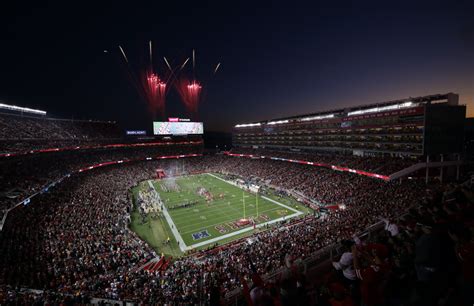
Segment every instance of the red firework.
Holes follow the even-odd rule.
[[[187,77],[183,77],[176,83],[176,87],[179,94],[187,110],[193,115],[197,115],[197,113],[200,102],[202,87],[202,85],[196,80],[195,75],[195,65],[196,61],[195,54],[195,50],[192,50],[192,73],[193,77],[191,82]],[[183,64],[180,69],[181,73],[184,67],[190,58],[188,58]]]
[[[165,107],[165,101],[167,85],[158,75],[152,72],[150,72],[145,75],[144,79],[144,85],[145,93],[149,106],[150,110],[155,118],[157,112],[164,113]]]
[[[198,108],[200,102],[202,87],[198,81],[194,80],[190,81],[184,78],[182,78],[177,84],[177,90],[181,97],[186,108],[189,112],[193,114],[197,114]]]
[[[152,42],[149,40],[149,64],[143,69],[139,69],[138,73],[135,73],[122,46],[118,47],[128,69],[129,76],[137,90],[139,95],[147,102],[150,113],[156,118],[158,114],[164,118],[165,112],[166,96],[171,86],[168,85],[174,85],[182,100],[187,111],[193,116],[197,116],[203,89],[202,81],[197,80],[195,71],[196,63],[195,49],[192,52],[192,77],[189,71],[186,73],[184,69],[191,57],[189,57],[180,65],[176,66],[172,66],[165,56],[163,59],[168,69],[162,73],[158,74],[156,65],[154,65],[153,58]],[[221,63],[219,62],[214,69],[212,75],[216,74],[220,67]]]
[[[165,111],[165,100],[167,92],[167,82],[157,73],[155,71],[152,59],[153,52],[152,51],[152,43],[150,40],[149,45],[149,61],[148,68],[143,69],[139,69],[138,73],[135,73],[131,66],[123,48],[119,45],[119,49],[127,65],[129,75],[140,96],[146,101],[150,112],[155,119],[158,113],[163,116]]]

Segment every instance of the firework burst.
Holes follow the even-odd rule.
[[[186,108],[192,115],[196,115],[197,113],[200,102],[202,86],[198,81],[194,80],[191,81],[183,77],[177,83],[176,87],[179,94]]]
[[[147,98],[149,106],[150,111],[154,117],[159,113],[163,114],[165,109],[165,101],[167,90],[167,86],[165,82],[161,80],[159,76],[153,72],[149,72],[145,77],[145,91]]]
[[[139,65],[137,69],[132,68],[134,63],[133,58],[129,58],[122,46],[118,46],[120,57],[124,59],[121,61],[127,69],[128,75],[141,98],[146,101],[149,111],[155,120],[157,116],[165,117],[166,101],[166,97],[170,88],[174,87],[177,91],[184,105],[190,116],[195,117],[197,116],[199,106],[201,103],[203,91],[203,81],[196,78],[196,53],[193,48],[192,54],[183,61],[175,65],[164,56],[162,63],[163,68],[160,73],[154,55],[152,41],[148,41],[148,56],[145,56],[150,60],[144,65]],[[220,68],[221,64],[219,61],[209,76],[215,75]]]
[[[173,71],[163,73],[162,77],[158,72],[158,68],[153,63],[153,54],[152,41],[149,41],[148,45],[149,57],[149,61],[147,65],[137,67],[139,69],[133,69],[123,47],[119,46],[120,52],[125,62],[128,72],[130,78],[139,95],[146,101],[149,111],[154,119],[158,116],[156,115],[165,116],[165,101],[169,86],[167,84]],[[165,58],[166,63],[169,67],[168,63]]]

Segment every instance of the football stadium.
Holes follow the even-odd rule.
[[[313,280],[324,281],[330,286],[344,286],[338,276],[351,280],[376,271],[356,267],[354,257],[373,248],[364,258],[374,256],[381,267],[390,259],[388,251],[392,244],[403,249],[402,242],[417,249],[417,240],[434,229],[442,230],[440,222],[469,220],[470,180],[462,171],[466,166],[462,158],[464,105],[458,104],[458,95],[450,93],[426,96],[249,123],[237,123],[234,128],[232,149],[225,151],[205,150],[203,138],[203,123],[177,118],[153,123],[154,136],[122,134],[118,122],[86,121],[51,118],[44,112],[3,103],[0,117],[2,128],[2,216],[0,238],[2,249],[2,283],[6,291],[20,301],[48,300],[78,303],[143,303],[162,304],[171,299],[174,304],[207,304],[217,297],[221,304],[245,304],[249,294],[261,286],[267,290],[287,285],[289,274],[296,273],[298,282],[305,281],[306,290],[319,290]],[[461,224],[445,229],[452,235],[464,235]],[[306,292],[298,303],[314,303]],[[350,253],[353,266],[346,264]],[[17,135],[13,142],[8,136],[13,134]]]
[[[266,6],[263,15],[256,18],[238,3],[223,10],[210,6],[211,12],[162,4],[135,12],[135,4],[121,8],[98,5],[108,16],[80,10],[61,15],[59,9],[19,8],[4,18],[12,24],[4,27],[20,35],[0,50],[2,66],[0,85],[0,305],[137,305],[362,306],[442,306],[474,305],[474,205],[474,121],[468,117],[474,92],[463,85],[472,83],[472,71],[454,61],[443,62],[437,53],[462,44],[438,44],[445,29],[431,32],[407,19],[384,20],[392,26],[386,31],[379,15],[375,26],[369,10],[348,16],[334,11],[329,19],[312,16],[319,10],[312,6],[301,12]],[[454,19],[449,9],[438,13],[416,11],[412,18],[460,20],[467,10],[460,10]],[[395,31],[401,22],[413,25],[399,33]],[[452,58],[464,59],[474,53],[465,52]],[[21,47],[28,42],[37,50]],[[424,69],[435,66],[436,73]]]

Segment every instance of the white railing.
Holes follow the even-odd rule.
[[[463,164],[463,160],[458,160],[454,161],[450,161],[428,162],[429,163],[424,162],[418,163],[406,168],[392,174],[389,177],[391,181],[405,176],[416,171],[427,168],[445,167],[452,166],[459,166]]]

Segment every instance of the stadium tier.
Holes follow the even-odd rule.
[[[6,256],[2,256],[1,263],[6,283],[14,285],[36,288],[58,289],[71,294],[80,289],[94,296],[113,298],[139,297],[151,301],[162,302],[169,299],[177,303],[195,302],[212,289],[212,284],[219,279],[222,288],[229,292],[239,287],[240,282],[238,270],[250,274],[249,265],[242,265],[242,260],[247,260],[242,252],[246,250],[257,270],[263,273],[284,265],[287,254],[303,258],[340,239],[346,238],[377,221],[378,216],[394,217],[420,200],[424,190],[420,184],[391,184],[355,175],[349,176],[329,170],[315,172],[306,166],[266,160],[241,160],[220,156],[182,159],[177,167],[173,161],[154,161],[106,167],[78,174],[66,180],[48,192],[39,195],[26,206],[21,206],[12,211],[0,236],[0,244]],[[166,248],[158,244],[157,251],[139,240],[137,236],[126,229],[130,210],[129,188],[154,176],[154,171],[157,167],[169,173],[173,169],[185,169],[186,173],[222,173],[226,178],[231,174],[277,186],[283,190],[294,189],[310,196],[317,195],[317,199],[324,203],[345,203],[347,210],[329,211],[324,223],[317,220],[319,216],[304,214],[304,222],[289,226],[287,231],[257,230],[254,234],[253,247],[249,249],[246,243],[237,244],[199,261],[193,256],[174,261],[166,274],[139,272],[132,272]],[[206,206],[201,203],[196,207],[192,207],[188,215],[191,221],[182,220],[183,210],[177,209],[171,213],[182,235],[189,235],[186,240],[193,240],[192,234],[200,233],[202,229],[187,233],[183,228],[197,221],[206,222],[199,217]],[[205,281],[203,292],[191,291],[182,296],[182,285],[190,286],[199,281]],[[271,213],[263,209],[272,210],[271,203],[262,203],[262,214],[274,219]],[[155,290],[138,290],[136,285],[143,282]],[[221,266],[204,278],[202,272],[216,265]],[[242,204],[232,203],[229,210],[237,213]],[[228,222],[240,218],[231,215],[224,219]],[[168,192],[158,189],[162,198],[168,197]],[[219,216],[222,208],[207,215]],[[120,284],[114,289],[108,287],[117,280]],[[165,284],[164,290],[157,290],[160,283]],[[206,187],[214,193],[211,181]],[[212,235],[215,227],[209,226],[208,231]],[[125,277],[130,279],[126,282],[118,281]],[[346,228],[347,221],[354,225]],[[36,267],[25,271],[23,267]],[[264,255],[258,255],[261,250],[265,250]],[[226,194],[227,199],[237,200]],[[274,223],[277,230],[281,223]],[[289,242],[295,247],[287,248]],[[168,204],[175,205],[176,199]],[[274,212],[278,215],[278,207]]]
[[[38,149],[52,148],[69,146],[88,145],[113,141],[121,138],[120,130],[116,122],[93,121],[62,119],[57,119],[14,114],[0,114],[0,152],[14,152]]]
[[[437,154],[460,153],[463,147],[463,132],[466,107],[458,104],[459,97],[455,94],[447,93],[399,100],[333,110],[323,112],[236,125],[234,129],[233,140],[234,147],[242,147],[292,149],[335,153],[347,153],[364,156],[371,155],[418,156]]]
[[[0,166],[2,170],[0,176],[0,212],[1,212],[23,201],[31,195],[39,192],[51,183],[66,175],[94,165],[111,162],[141,160],[148,158],[152,159],[163,156],[177,156],[187,154],[202,154],[202,146],[190,144],[181,144],[177,145],[171,144],[167,145],[142,147],[121,147],[101,149],[87,150],[87,152],[72,150],[72,151],[48,152],[44,154],[20,155],[0,159]]]
[[[317,167],[323,167],[341,171],[356,173],[367,176],[385,180],[390,180],[390,175],[419,162],[419,159],[414,157],[406,158],[374,157],[360,156],[350,155],[324,154],[313,152],[291,152],[275,149],[271,150],[265,149],[258,149],[237,147],[228,152],[223,153],[229,156],[248,158],[256,158],[277,160],[310,165]]]
[[[473,244],[467,230],[472,222],[472,181],[443,183],[443,171],[432,173],[431,180],[424,180],[424,170],[433,164],[444,166],[445,160],[424,160],[425,155],[457,153],[457,125],[450,122],[466,110],[457,104],[456,96],[449,94],[420,98],[236,126],[236,147],[221,154],[205,154],[201,135],[169,136],[174,126],[162,122],[155,124],[161,137],[129,138],[120,135],[117,123],[80,121],[1,115],[3,153],[0,157],[0,304],[87,304],[120,303],[162,305],[329,305],[340,300],[368,305],[385,305],[391,301],[407,300],[405,282],[413,283],[414,306],[421,300],[439,298],[453,288],[440,283],[436,294],[419,289],[419,271],[428,267],[439,274],[422,277],[444,278],[453,284],[464,276],[460,269],[473,263],[468,256]],[[181,124],[178,134],[184,129],[201,132],[202,124]],[[403,136],[410,149],[397,147],[394,140]],[[450,149],[438,141],[454,135]],[[396,179],[400,173],[413,175],[408,179]],[[437,241],[426,246],[425,240]]]
[[[150,304],[197,304],[217,298],[235,304],[246,304],[238,298],[234,300],[236,291],[242,299],[250,293],[240,288],[252,282],[255,287],[265,281],[267,290],[277,290],[302,282],[306,285],[292,298],[302,305],[311,305],[311,292],[317,290],[303,271],[303,266],[310,267],[326,248],[344,239],[348,241],[372,225],[382,222],[387,230],[375,232],[359,246],[359,251],[375,248],[384,263],[409,250],[422,251],[415,243],[426,234],[413,226],[417,221],[432,227],[433,220],[455,220],[462,223],[469,221],[467,198],[463,198],[464,191],[453,185],[445,189],[435,185],[428,188],[421,181],[408,181],[389,183],[353,174],[323,169],[316,171],[311,166],[264,159],[239,159],[218,155],[168,160],[115,164],[76,173],[37,197],[11,211],[0,237],[2,255],[0,259],[1,283],[10,286],[46,290],[38,295],[37,291],[11,291],[8,298],[30,304],[37,301],[88,303],[92,297]],[[255,195],[229,188],[232,182],[269,187],[259,195],[290,205],[286,200],[291,193],[315,199],[318,203],[317,210],[302,202],[288,207],[300,211],[301,215],[282,221],[266,225],[274,219],[282,218],[288,212],[270,201],[261,203],[258,223],[266,226],[253,229],[252,224],[240,223],[226,224],[239,220],[242,203],[246,203],[248,216],[255,216],[257,207]],[[250,229],[244,238],[237,235],[232,242],[215,247],[214,242],[185,256],[170,261],[168,250],[180,245],[177,241],[168,242],[174,227],[187,245],[222,236],[243,229]],[[166,217],[153,210],[154,205],[165,205],[172,222],[167,225]],[[157,168],[171,177],[150,183]],[[391,279],[401,277],[396,267],[390,269]],[[150,235],[150,228],[164,228],[161,234]],[[328,286],[340,281],[320,276]],[[347,243],[330,251],[339,254],[337,250],[347,252]],[[389,241],[395,235],[402,245]],[[444,194],[442,202],[437,201],[443,190]],[[267,278],[277,272],[278,279]],[[407,258],[404,267],[414,260]],[[396,248],[388,255],[387,248]],[[449,243],[438,246],[448,248]],[[243,195],[244,202],[237,200]],[[449,212],[440,214],[439,209]],[[438,208],[432,212],[432,205]]]
[[[75,120],[38,117],[8,113],[0,113],[0,158],[21,155],[65,151],[75,151],[105,149],[112,149],[122,147],[133,147],[164,146],[171,144],[191,143],[199,146],[203,145],[201,135],[180,135],[171,137],[161,136],[146,137],[146,131],[122,131],[117,122],[111,121]],[[136,134],[131,132],[145,132]]]

